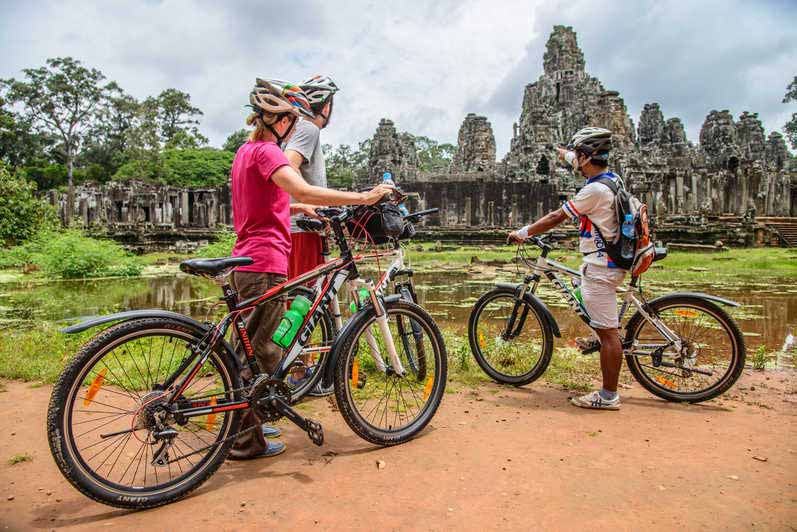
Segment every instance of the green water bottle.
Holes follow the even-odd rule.
[[[363,303],[369,296],[368,288],[362,287],[358,290],[357,294],[360,306],[362,306]],[[356,303],[353,300],[350,306],[350,311],[353,313],[357,311],[358,307]]]
[[[289,310],[285,313],[278,326],[272,338],[274,342],[284,348],[289,347],[309,310],[312,302],[304,296],[297,295],[293,301]]]
[[[581,286],[577,286],[573,291],[573,295],[578,302],[583,305],[583,302],[581,290]]]

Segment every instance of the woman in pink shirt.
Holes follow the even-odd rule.
[[[393,190],[390,186],[380,185],[365,193],[340,191],[309,185],[291,166],[279,146],[290,137],[300,113],[312,118],[309,102],[300,88],[281,81],[257,79],[255,87],[249,97],[253,112],[247,119],[247,124],[255,127],[247,142],[237,150],[231,173],[233,221],[237,237],[232,256],[250,256],[255,263],[235,269],[230,282],[241,300],[257,296],[286,280],[291,243],[290,230],[290,215],[301,213],[316,217],[313,206],[327,206],[376,203]],[[282,356],[282,349],[270,340],[285,310],[284,301],[274,300],[259,306],[246,317],[247,330],[261,371],[272,373]],[[267,443],[261,430],[253,430],[245,433],[237,440],[230,454],[231,459],[245,459],[277,455],[285,449],[284,444]],[[242,430],[260,422],[250,410],[244,416]],[[264,427],[264,431],[279,434],[275,429]],[[289,204],[291,195],[301,203]]]

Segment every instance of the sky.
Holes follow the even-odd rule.
[[[331,75],[341,88],[330,125],[323,131],[322,142],[355,144],[373,135],[380,118],[391,118],[400,130],[455,144],[461,122],[469,111],[485,115],[493,125],[499,159],[508,150],[513,122],[518,120],[524,86],[540,78],[545,44],[554,24],[572,25],[585,55],[587,72],[599,79],[607,89],[619,90],[636,125],[644,103],[659,102],[665,117],[681,117],[690,140],[696,143],[705,116],[712,110],[728,109],[737,117],[744,111],[758,112],[766,131],[780,130],[797,105],[780,103],[788,84],[797,74],[797,0],[601,0],[524,0],[346,1],[294,0],[289,2],[189,0],[90,1],[0,0],[0,78],[21,77],[23,68],[42,66],[48,57],[73,56],[119,83],[127,92],[141,99],[171,87],[190,93],[193,103],[204,112],[200,128],[214,146],[221,146],[228,134],[244,126],[249,92],[256,76],[299,81],[317,73]]]

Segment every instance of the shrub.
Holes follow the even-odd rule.
[[[53,222],[55,215],[53,209],[43,201],[35,197],[36,186],[32,183],[19,176],[12,175],[0,161],[0,247],[6,247],[15,245],[25,241],[30,238],[42,227]]]
[[[121,166],[112,179],[120,181],[134,179],[174,186],[184,187],[209,186],[220,186],[228,182],[234,154],[228,151],[211,148],[201,148],[197,149],[166,149],[157,158],[149,159],[132,160]]]
[[[134,276],[139,274],[142,268],[138,261],[115,242],[88,237],[76,229],[61,232],[42,231],[24,245],[18,246],[0,255],[0,267],[18,267],[32,264],[42,270],[47,276],[68,279],[97,277]]]
[[[195,255],[200,257],[213,258],[226,257],[230,256],[236,239],[235,233],[231,231],[223,231],[217,235],[217,240],[205,246],[200,247],[195,251]]]

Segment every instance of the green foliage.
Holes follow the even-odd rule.
[[[32,265],[38,268],[48,277],[68,279],[90,278],[95,277],[134,276],[140,274],[142,267],[136,259],[113,241],[91,238],[76,230],[58,232],[46,230],[39,233],[24,244],[11,249],[0,255],[0,267],[8,267]]]
[[[761,371],[765,370],[767,365],[770,361],[772,357],[770,353],[768,353],[766,344],[761,344],[758,348],[753,354],[751,358],[751,362],[753,369]]]
[[[105,76],[98,70],[86,68],[78,61],[70,57],[46,59],[46,66],[34,69],[24,69],[25,80],[7,79],[1,82],[7,89],[5,97],[9,102],[21,104],[22,110],[19,115],[22,122],[29,125],[35,131],[56,136],[60,139],[67,167],[69,185],[72,185],[71,168],[82,144],[88,137],[93,124],[96,119],[96,111],[116,85],[112,84],[102,85]]]
[[[29,239],[44,225],[51,222],[54,217],[51,207],[41,200],[35,197],[35,185],[20,177],[12,176],[0,161],[0,246],[5,247],[14,245]]]
[[[47,322],[38,322],[27,327],[5,329],[0,336],[0,375],[5,378],[48,383],[53,383],[68,360],[96,331],[88,331],[74,335],[65,335],[59,332],[60,326]]]
[[[358,144],[357,150],[344,143],[333,149],[331,145],[322,145],[325,156],[328,184],[330,188],[343,189],[351,189],[355,183],[364,179],[368,172],[368,161],[370,149],[370,139]]]
[[[139,159],[134,159],[122,165],[112,179],[122,181],[134,179],[174,186],[184,187],[191,186],[205,186],[210,187],[223,185],[228,182],[234,154],[225,150],[220,150],[208,147],[195,149],[174,149],[166,150],[152,158],[146,157]]]
[[[449,143],[443,143],[441,144],[434,140],[424,136],[413,136],[418,155],[420,164],[419,170],[424,171],[438,171],[447,169],[456,151],[456,147]]]
[[[207,143],[207,138],[201,135],[196,127],[199,123],[198,117],[203,115],[201,110],[191,105],[189,94],[170,87],[163,91],[156,97],[151,97],[144,101],[144,105],[151,108],[154,112],[154,116],[161,140],[167,148],[195,148]]]
[[[237,237],[233,231],[223,231],[217,235],[217,240],[214,242],[197,249],[195,255],[199,257],[214,258],[226,257],[230,256]]]
[[[797,150],[797,113],[793,113],[789,121],[784,125],[783,129],[792,148],[792,149]],[[797,76],[795,76],[792,82],[787,86],[787,91],[782,101],[784,103],[797,102]]]
[[[33,458],[30,454],[26,453],[19,453],[21,454],[16,454],[12,456],[7,460],[7,464],[12,466],[21,463],[28,462],[33,460]]]
[[[223,145],[223,149],[232,153],[236,153],[240,146],[247,142],[250,134],[250,130],[245,129],[241,129],[236,131],[228,136]]]

